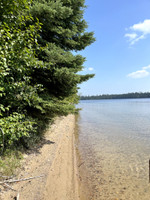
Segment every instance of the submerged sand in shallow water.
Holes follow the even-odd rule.
[[[135,141],[131,138],[128,142],[124,140],[122,142],[116,142],[112,139],[108,140],[108,138],[99,136],[93,140],[94,131],[90,130],[91,132],[91,137],[87,137],[87,129],[86,132],[79,133],[78,138],[78,151],[80,155],[80,160],[84,163],[79,170],[82,175],[82,183],[88,183],[88,186],[91,193],[85,200],[149,200],[150,198],[149,168],[149,151],[143,153],[143,144],[137,141]]]

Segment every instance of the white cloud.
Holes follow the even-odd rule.
[[[93,71],[95,69],[91,68],[88,68],[89,71]]]
[[[145,69],[150,69],[150,65],[146,66],[141,69],[147,70]]]
[[[140,71],[133,72],[127,75],[129,77],[137,79],[138,78],[143,78],[149,75],[149,72],[145,70],[138,70]]]
[[[85,68],[81,71],[93,71],[95,69],[93,68],[89,67],[91,68]]]
[[[144,22],[136,24],[135,24],[129,28],[135,31],[137,31],[141,32],[146,35],[146,34],[150,34],[150,19],[146,19],[145,21],[144,19]]]
[[[135,24],[128,29],[126,30],[130,30],[134,32],[128,33],[126,33],[125,36],[126,37],[130,38],[129,39],[130,45],[134,45],[137,42],[142,39],[145,39],[148,34],[149,36],[150,32],[150,19],[146,19],[146,20],[143,21],[145,22],[141,22],[137,24]]]
[[[131,73],[126,76],[128,77],[136,79],[141,78],[142,78],[146,77],[150,75],[150,72],[147,70],[150,70],[150,65],[147,66],[143,67],[142,68],[142,69]]]
[[[130,39],[128,40],[132,40],[136,38],[137,36],[137,34],[135,33],[128,33],[124,35],[126,36],[124,37],[128,37]]]
[[[130,44],[133,45],[140,40],[145,38],[145,35],[142,35],[132,40]]]

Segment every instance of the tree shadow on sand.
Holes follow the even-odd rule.
[[[55,142],[47,139],[46,140],[44,136],[43,139],[42,137],[40,141],[36,143],[37,144],[32,147],[29,148],[24,152],[29,155],[30,154],[34,154],[32,153],[37,154],[41,154],[40,150],[41,150],[44,145],[50,145],[55,144]]]

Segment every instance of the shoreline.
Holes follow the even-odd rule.
[[[75,149],[76,154],[77,164],[78,176],[78,180],[79,192],[80,200],[89,200],[93,199],[92,194],[92,188],[91,181],[89,179],[89,172],[86,166],[86,160],[81,156],[83,156],[81,152],[80,145],[79,131],[78,120],[78,116],[76,116],[75,124],[76,122],[75,129],[75,135],[74,133],[75,139],[75,145],[76,151]]]
[[[16,183],[10,184],[10,185],[15,191],[5,188],[5,189],[1,187],[0,196],[0,200],[9,200],[14,199],[19,192],[19,200],[56,200],[81,200],[79,192],[79,175],[77,162],[78,162],[76,151],[75,138],[75,128],[76,124],[74,115],[69,115],[65,117],[58,117],[55,121],[51,126],[46,132],[44,138],[38,146],[37,148],[31,150],[31,151],[24,155],[24,158],[21,164],[22,168],[17,170],[17,175],[14,179],[21,179],[31,177],[42,176],[42,177]]]

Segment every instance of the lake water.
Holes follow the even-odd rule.
[[[82,174],[82,178],[81,182],[84,183],[90,192],[86,198],[88,200],[150,200],[149,166],[150,152],[150,99],[127,99],[125,100],[89,100],[81,101],[78,107],[82,109],[79,114],[77,123],[78,125],[78,131],[77,142],[80,160],[79,170]]]

